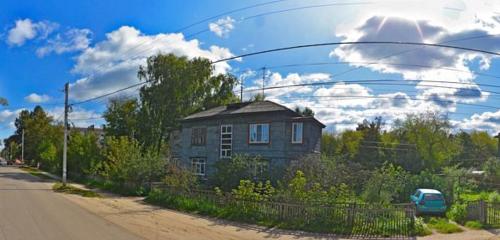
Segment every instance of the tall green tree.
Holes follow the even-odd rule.
[[[126,99],[116,98],[109,101],[107,108],[103,116],[106,121],[105,129],[106,136],[112,136],[119,137],[126,136],[135,138],[138,130],[138,122],[139,104],[136,99]]]
[[[239,101],[233,92],[233,88],[237,81],[235,77],[230,75],[215,74],[213,66],[208,59],[200,58],[189,59],[185,57],[179,57],[172,54],[164,55],[160,54],[148,58],[146,66],[141,66],[138,75],[140,79],[149,83],[140,89],[140,108],[139,112],[140,132],[140,139],[148,146],[155,146],[158,150],[168,139],[170,132],[179,126],[179,120],[194,112],[220,105]]]

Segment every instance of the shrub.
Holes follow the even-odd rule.
[[[465,224],[466,227],[472,229],[482,229],[484,227],[483,224],[476,220],[474,221],[467,221]]]
[[[462,224],[465,222],[467,214],[466,208],[466,204],[458,204],[458,203],[452,205],[446,214],[447,217],[452,220],[458,223]]]
[[[426,236],[432,234],[432,232],[421,217],[419,217],[415,219],[415,234],[418,236]]]
[[[487,202],[496,203],[500,203],[500,194],[496,191],[490,193],[487,200],[489,201]]]
[[[433,217],[429,220],[428,225],[428,226],[435,229],[440,233],[446,233],[444,234],[460,232],[464,231],[459,227],[456,224],[450,223],[447,219],[441,218],[438,219]]]
[[[164,179],[164,183],[168,186],[172,188],[181,190],[188,191],[191,189],[196,188],[198,184],[198,181],[197,176],[193,175],[191,171],[190,171],[184,167],[175,165],[173,164],[169,164],[167,168],[167,170],[166,175]]]

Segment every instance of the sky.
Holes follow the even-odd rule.
[[[0,107],[0,138],[5,138],[14,132],[14,121],[20,111],[40,105],[57,120],[62,120],[64,94],[62,90],[65,83],[70,82],[70,102],[75,103],[141,82],[137,77],[138,66],[145,64],[147,57],[159,53],[169,53],[190,58],[205,57],[212,61],[257,51],[298,45],[331,42],[389,41],[441,44],[500,52],[500,1],[458,0],[429,1],[337,0],[197,1],[193,0],[151,1],[128,0],[46,1],[27,0],[23,1],[6,0],[0,2],[0,96],[8,98],[9,106]],[[357,123],[381,116],[389,129],[394,122],[408,114],[437,112],[447,116],[455,131],[485,130],[492,134],[500,133],[500,59],[498,55],[440,47],[385,44],[343,44],[276,52],[240,58],[214,65],[215,73],[231,73],[243,83],[245,101],[260,92],[262,85],[269,87],[303,84],[315,85],[265,89],[266,98],[291,107],[309,107],[314,110],[318,119],[327,125],[326,131],[337,132],[355,128]],[[105,122],[100,118],[106,107],[106,98],[73,106],[70,119],[75,126],[101,125]],[[119,93],[123,96],[136,96],[138,87]],[[239,84],[234,90],[239,94]]]

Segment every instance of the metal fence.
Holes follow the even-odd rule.
[[[257,221],[262,221],[280,224],[284,223],[289,227],[299,230],[306,230],[310,231],[312,229],[316,232],[331,233],[357,237],[401,237],[405,238],[414,235],[414,229],[415,209],[413,204],[401,204],[380,206],[374,205],[351,203],[343,203],[323,205],[317,204],[302,204],[268,201],[247,201],[234,198],[231,194],[218,195],[211,191],[179,191],[166,188],[160,188],[164,191],[171,195],[175,195],[204,201],[215,205],[220,208],[225,208]]]
[[[467,206],[467,220],[476,220],[482,223],[487,225],[496,227],[500,227],[500,203],[491,203],[480,200],[478,201],[470,202]]]

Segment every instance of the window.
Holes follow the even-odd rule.
[[[232,125],[221,125],[221,132],[220,157],[223,158],[230,158],[232,154]]]
[[[194,175],[203,176],[205,176],[206,164],[206,159],[204,158],[191,158],[192,164],[192,171]]]
[[[249,143],[269,143],[269,124],[250,124],[249,127]]]
[[[443,199],[442,195],[438,194],[425,194],[424,196],[424,200],[429,201],[442,201]]]
[[[191,144],[193,144],[191,145],[202,146],[206,144],[206,137],[207,133],[206,128],[194,128],[192,129],[192,133]]]
[[[295,122],[293,123],[292,124],[292,143],[302,143],[303,141],[303,123],[301,122]]]

